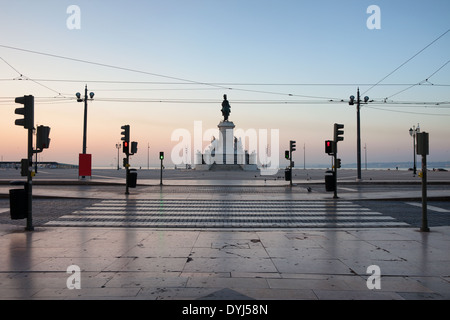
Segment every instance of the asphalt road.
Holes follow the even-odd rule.
[[[422,221],[422,212],[421,203],[417,201],[352,201],[348,203],[357,207],[357,211],[363,216],[367,214],[379,214],[383,217],[405,223],[412,227],[420,228]],[[83,199],[33,199],[33,225],[43,227],[48,222],[57,220],[64,216],[70,215],[88,209],[96,208],[105,200]],[[427,207],[428,224],[430,228],[438,226],[450,226],[450,202],[444,201],[429,201]],[[235,206],[233,213],[241,218],[251,218],[261,210],[261,203],[244,202]],[[171,210],[164,211],[165,217],[187,212],[200,214],[204,212],[206,208],[200,207],[196,209],[185,209],[196,202],[184,200],[172,206]],[[9,213],[9,199],[0,199],[0,224],[7,224],[20,226],[25,224],[25,220],[11,220]],[[341,213],[328,208],[325,213],[308,205],[309,207],[298,212],[290,209],[285,210],[297,218],[302,218],[312,214],[320,218],[323,214],[339,216]],[[121,205],[120,209],[127,208],[126,212],[131,215],[137,212],[135,201],[131,201],[125,205]],[[177,225],[171,224],[166,227],[184,228],[188,226],[181,222]],[[277,214],[281,217],[283,213],[273,210],[274,220],[278,218]],[[360,217],[348,217],[349,222],[353,221],[358,222]],[[321,201],[318,206],[328,205],[328,201]],[[229,212],[229,206],[223,205],[223,211]],[[306,201],[296,201],[296,205],[302,205]],[[261,227],[261,225],[248,225],[245,227]],[[165,201],[163,205],[169,206],[171,201]],[[286,224],[277,227],[292,227]],[[389,227],[389,225],[380,225],[377,227]],[[106,217],[111,211],[102,214]],[[324,227],[322,224],[311,227]],[[92,211],[85,211],[88,216]],[[334,227],[331,223],[328,227]],[[97,226],[102,226],[100,222]],[[147,216],[151,216],[150,212]]]
[[[258,172],[246,171],[206,171],[165,169],[163,172],[163,179],[174,180],[246,180],[250,181],[275,180],[284,180],[284,170],[279,170],[276,175],[262,175]],[[367,182],[376,181],[407,181],[420,183],[420,178],[411,171],[401,170],[362,170],[362,180]],[[67,180],[78,180],[78,170],[74,169],[38,169],[37,175],[33,179],[34,181],[62,179]],[[327,169],[293,169],[293,181],[314,181],[323,182]],[[100,180],[125,179],[125,170],[107,169],[93,169],[91,179]],[[10,169],[0,169],[0,181],[15,180],[20,180],[24,178],[20,176],[20,170]],[[428,171],[427,178],[429,182],[436,181],[445,181],[450,182],[450,172],[432,171]],[[357,177],[356,170],[350,169],[342,169],[338,171],[338,180],[342,181],[355,182]],[[160,170],[152,169],[148,170],[144,169],[137,169],[138,179],[160,179]]]
[[[254,172],[201,172],[193,170],[165,170],[164,175],[167,183],[162,190],[159,185],[151,184],[159,178],[160,170],[138,170],[139,179],[150,183],[132,190],[134,194],[149,194],[158,195],[163,193],[171,199],[178,199],[178,213],[191,204],[186,194],[190,194],[192,199],[233,199],[238,213],[242,207],[242,217],[249,216],[249,221],[261,210],[260,205],[248,208],[247,200],[263,201],[267,199],[303,205],[307,202],[289,196],[301,194],[320,196],[310,200],[316,200],[319,211],[332,197],[332,193],[326,193],[323,178],[325,170],[294,170],[294,187],[290,188],[284,180],[282,170],[275,177],[262,176]],[[92,180],[87,180],[105,182],[100,185],[71,185],[65,182],[78,182],[78,170],[42,169],[34,179],[35,185],[33,190],[39,190],[51,196],[54,189],[68,194],[77,191],[80,195],[97,193],[101,196],[96,199],[82,198],[46,198],[34,197],[33,202],[33,222],[35,226],[43,226],[47,223],[89,208],[109,199],[120,199],[124,191],[124,170],[94,170]],[[420,194],[421,188],[420,179],[409,171],[385,170],[373,170],[363,171],[363,183],[355,181],[356,170],[339,170],[338,194],[345,196],[373,193],[399,194],[399,200],[352,200],[348,202],[362,208],[360,211],[362,218],[365,208],[374,214],[380,213],[385,220],[393,219],[413,227],[420,227],[422,211],[421,204],[417,199],[412,201],[405,200],[410,193]],[[430,226],[450,226],[450,201],[428,201],[428,202],[428,221]],[[446,194],[450,194],[450,174],[446,172],[430,172],[428,190],[442,191]],[[283,214],[289,214],[289,218],[275,217],[276,227],[312,226],[301,222],[303,211],[291,213],[287,209]],[[5,195],[0,201],[0,224],[24,225],[24,220],[12,221],[9,215],[9,200]],[[1,188],[7,190],[10,181],[23,179],[18,171],[2,169],[0,173]],[[329,219],[329,211],[316,213],[319,219]],[[223,185],[208,185],[207,181],[223,181]],[[183,181],[197,181],[199,185],[183,185]],[[265,188],[265,181],[277,181],[275,185]],[[176,222],[168,227],[188,227],[182,221],[178,226]],[[359,221],[355,218],[347,217],[348,223]],[[271,227],[265,224],[256,224],[253,227]],[[43,185],[38,182],[49,181],[50,185]],[[129,210],[134,213],[131,200]],[[238,185],[233,185],[233,180],[240,181]],[[197,213],[202,213],[206,208],[200,208]],[[380,223],[379,227],[388,226]],[[326,223],[325,227],[334,225]],[[315,227],[324,226],[318,223]],[[216,219],[211,215],[210,220]],[[225,184],[228,180],[230,185]]]

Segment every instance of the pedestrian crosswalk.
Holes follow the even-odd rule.
[[[277,200],[133,200],[104,200],[88,207],[60,217],[45,224],[49,226],[100,227],[137,227],[160,228],[336,228],[373,227],[405,227],[409,225],[394,218],[361,206],[350,201],[325,201]]]

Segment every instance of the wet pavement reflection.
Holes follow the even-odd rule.
[[[450,238],[450,227],[436,227],[429,233],[422,233],[412,228],[351,229],[233,230],[190,229],[186,230],[127,228],[98,228],[40,227],[34,232],[26,232],[14,226],[2,226],[0,233],[0,299],[83,299],[106,298],[129,299],[205,299],[221,298],[226,292],[228,299],[234,295],[253,299],[450,299],[450,255],[448,249]],[[370,265],[378,265],[381,272],[381,289],[369,289],[367,283],[370,275],[367,271]],[[80,267],[80,289],[68,289],[66,281],[71,275],[67,270],[72,264]]]

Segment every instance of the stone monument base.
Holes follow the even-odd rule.
[[[206,164],[202,164],[198,165],[195,165],[195,170],[202,171],[259,171],[259,170],[256,164],[214,164],[210,165]]]

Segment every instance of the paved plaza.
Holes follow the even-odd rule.
[[[201,183],[184,186],[174,182],[163,186],[141,185],[126,196],[122,186],[113,184],[95,185],[36,185],[33,206],[35,232],[24,232],[25,220],[10,221],[8,199],[4,196],[0,203],[0,299],[122,299],[163,300],[346,300],[352,299],[413,300],[441,300],[450,298],[450,205],[445,199],[449,194],[445,186],[430,187],[429,218],[431,232],[420,232],[420,191],[404,185],[387,191],[374,186],[348,185],[342,186],[339,199],[333,199],[323,189],[323,185],[311,185],[299,182],[293,189],[282,185],[264,186],[262,179],[255,185],[240,182],[231,187]],[[4,195],[9,187],[4,184],[0,189]]]
[[[17,229],[3,226],[1,231],[0,298],[5,299],[211,299],[309,299],[450,299],[449,255],[448,246],[450,239],[450,227],[436,227],[429,233],[422,233],[413,228],[357,229],[346,230],[338,229],[317,230],[311,229],[277,230],[185,230],[125,228],[43,227],[33,232],[22,232]],[[66,271],[74,264],[80,268],[79,289],[69,289],[67,282],[71,274]],[[381,274],[380,289],[368,289],[372,272],[368,268],[374,265],[378,266]]]

